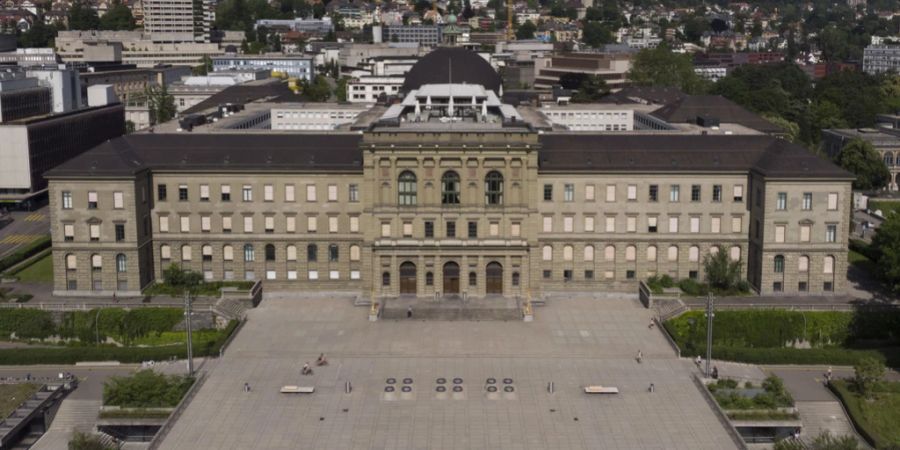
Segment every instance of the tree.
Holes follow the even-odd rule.
[[[68,25],[71,30],[95,30],[99,28],[100,21],[96,11],[87,4],[81,1],[80,1],[73,4],[68,13]]]
[[[161,86],[151,86],[145,89],[145,95],[150,115],[151,123],[162,123],[170,120],[176,115],[176,109],[173,96],[168,93],[165,85]]]
[[[597,75],[584,75],[578,86],[577,90],[573,95],[571,100],[575,103],[587,103],[594,102],[598,100],[609,93],[609,89],[605,81]]]
[[[22,48],[40,48],[53,47],[55,38],[56,38],[58,29],[55,24],[50,25],[46,25],[42,19],[39,19],[25,32],[18,36],[18,46]]]
[[[537,28],[530,20],[526,20],[516,31],[516,38],[520,40],[533,39],[534,37],[534,33]]]
[[[661,45],[653,49],[644,49],[638,52],[632,61],[632,66],[627,76],[630,82],[637,85],[675,87],[687,93],[698,93],[703,91],[703,82],[694,71],[691,55],[673,53],[668,47]]]
[[[876,258],[874,258],[877,265],[878,274],[889,290],[895,293],[900,293],[900,215],[896,214],[889,214],[886,219],[878,229],[872,240],[871,247],[874,251]]]
[[[592,47],[598,48],[603,45],[613,43],[615,42],[615,38],[609,25],[598,21],[586,21],[583,27],[582,38],[584,42]]]
[[[871,144],[860,139],[854,139],[844,146],[838,154],[835,161],[839,165],[846,170],[854,174],[856,178],[853,182],[853,189],[862,190],[871,190],[883,188],[890,180],[890,174],[886,166],[877,152]]]
[[[201,59],[201,64],[193,68],[192,72],[196,75],[200,75],[202,76],[207,74],[213,71],[211,58],[207,55],[204,55]]]
[[[113,447],[107,446],[100,440],[99,436],[79,431],[76,431],[68,444],[68,450],[113,450]]]
[[[710,253],[704,259],[703,263],[707,281],[711,287],[718,290],[727,291],[737,289],[741,283],[741,278],[742,264],[740,260],[736,261],[732,261],[726,251],[721,250],[714,254]]]
[[[874,358],[867,357],[859,360],[854,366],[854,384],[857,391],[866,398],[870,398],[874,395],[874,390],[881,381],[885,373],[885,367],[882,362]]]
[[[301,84],[302,87],[301,92],[305,99],[312,102],[324,102],[329,100],[332,92],[332,90],[326,78],[317,74],[311,83],[305,80]]]
[[[779,116],[772,114],[763,114],[762,117],[772,123],[784,130],[784,138],[790,142],[798,142],[800,135],[800,130],[798,124]]]
[[[339,102],[347,102],[347,84],[351,78],[345,76],[338,79],[336,85],[334,92],[335,96]]]
[[[101,30],[122,30],[129,31],[135,29],[135,21],[130,8],[123,4],[118,0],[116,0],[106,13],[99,20],[99,26]]]

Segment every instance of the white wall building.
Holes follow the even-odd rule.
[[[37,78],[39,85],[47,87],[51,89],[52,95],[53,113],[62,113],[72,111],[81,107],[83,103],[80,78],[76,70],[60,65],[58,66],[35,66],[27,69],[27,76]]]
[[[376,103],[379,96],[383,93],[388,96],[397,95],[404,82],[404,76],[360,76],[360,77],[347,83],[347,100],[352,103]]]
[[[634,110],[629,108],[616,108],[615,105],[600,104],[580,105],[575,104],[566,106],[548,105],[543,106],[540,111],[553,126],[561,126],[572,131],[634,131]]]
[[[366,107],[329,104],[308,104],[294,105],[287,107],[271,108],[271,130],[333,130],[343,125],[355,122],[358,116],[367,110]]]

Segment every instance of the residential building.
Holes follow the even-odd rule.
[[[563,53],[535,60],[535,67],[534,88],[539,89],[549,89],[554,85],[559,84],[560,77],[566,74],[574,73],[599,76],[613,91],[624,87],[626,80],[626,75],[631,66],[629,54],[579,53]]]
[[[214,72],[224,71],[243,70],[258,70],[263,69],[268,70],[274,73],[280,73],[292,77],[309,81],[315,76],[312,58],[306,57],[297,57],[278,54],[279,55],[230,55],[212,58]]]
[[[885,72],[889,72],[900,73],[900,45],[894,44],[884,44],[880,45],[869,45],[864,49],[863,62],[863,71],[869,74],[877,74]]]
[[[211,26],[215,19],[215,3],[210,0],[143,0],[143,22],[144,32],[148,34],[151,41],[161,43],[197,42],[199,43],[210,42],[210,34]]]
[[[354,103],[376,103],[382,94],[389,97],[397,95],[399,93],[404,81],[404,77],[400,76],[366,76],[364,75],[347,82],[347,101]]]

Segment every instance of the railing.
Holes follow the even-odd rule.
[[[219,357],[223,356],[227,348],[236,337],[239,332],[244,326],[248,320],[246,315],[238,324],[225,341],[222,345],[219,350]]]
[[[194,383],[159,430],[153,438],[148,446],[148,450],[154,450],[158,449],[165,438],[180,416],[195,396],[205,381],[207,377],[205,372],[201,372]]]
[[[723,425],[731,438],[739,449],[746,450],[748,449],[746,443],[738,432],[725,413],[718,404],[713,396],[709,391],[704,383],[700,380],[699,375],[693,374],[692,379],[696,387],[700,390],[703,397],[712,409],[722,425]]]
[[[100,303],[38,303],[29,302],[25,303],[0,303],[0,308],[20,309],[25,308],[29,308],[54,311],[84,311],[99,308],[140,308],[183,307],[183,303],[114,303],[110,302]],[[194,306],[194,312],[200,312],[205,311],[214,312],[214,305],[206,305],[204,306]]]

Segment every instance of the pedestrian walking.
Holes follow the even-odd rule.
[[[650,383],[648,390],[651,393],[655,392],[655,387],[654,383]]]
[[[251,388],[249,384],[250,383],[245,382],[244,385],[244,392],[251,392]]]
[[[832,368],[830,365],[827,369],[826,376],[826,381],[829,382],[831,381],[833,373]]]
[[[409,306],[407,309],[407,318],[412,318],[413,312],[412,306]]]
[[[719,374],[718,370],[716,366],[714,366],[711,374],[713,379],[718,379],[719,375]]]
[[[654,328],[655,324],[654,320],[651,318],[649,323],[648,328],[652,330]]]
[[[699,367],[700,367],[702,363],[702,359],[701,356],[697,355],[695,359],[695,364]]]
[[[117,296],[115,292],[113,292],[113,301],[116,305],[118,303]]]
[[[640,350],[639,349],[636,356],[636,360],[638,363],[642,363],[642,351]]]

